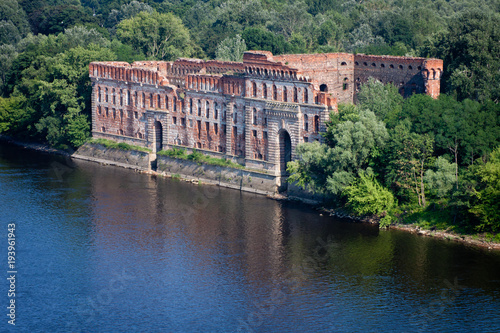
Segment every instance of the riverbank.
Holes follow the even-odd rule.
[[[165,177],[196,184],[223,186],[219,182],[197,177],[192,177],[175,173],[160,171],[149,170],[141,165],[127,163],[127,161],[111,161],[102,157],[98,158],[81,155],[74,152],[59,150],[40,143],[22,141],[8,136],[0,135],[0,141],[16,145],[24,149],[28,149],[50,154],[60,155],[82,160],[90,161],[104,165],[111,165],[129,169],[152,175]],[[389,229],[400,230],[412,233],[421,236],[438,238],[439,239],[462,243],[469,246],[474,246],[484,248],[490,250],[500,250],[500,243],[488,241],[487,237],[480,234],[472,235],[450,232],[446,230],[430,229],[424,229],[414,224],[396,224],[389,226]],[[291,196],[254,189],[243,189],[241,185],[243,182],[238,185],[232,186],[224,186],[239,190],[243,190],[266,196],[271,199],[275,200],[298,201],[310,205],[315,206],[320,213],[356,222],[378,224],[380,220],[375,216],[361,217],[357,217],[342,209],[333,209],[322,206],[320,201],[296,196]]]

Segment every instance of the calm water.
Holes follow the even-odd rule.
[[[324,216],[306,206],[274,201],[263,197],[215,187],[194,185],[150,176],[123,169],[45,155],[2,144],[0,148],[0,203],[2,238],[0,249],[2,275],[7,278],[7,223],[16,223],[16,332],[374,332],[414,332],[418,331],[491,332],[500,331],[500,254],[453,243],[420,237],[397,231],[380,231],[374,226],[347,222]],[[14,330],[7,323],[8,283],[4,281],[1,293],[2,309],[0,330]]]

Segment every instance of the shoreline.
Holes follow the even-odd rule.
[[[500,243],[490,242],[484,239],[476,239],[477,236],[453,233],[442,230],[427,230],[411,224],[396,224],[388,226],[388,229],[400,230],[420,236],[430,237],[445,240],[452,241],[466,245],[489,250],[500,250]],[[27,149],[49,154],[65,156],[81,160],[89,161],[105,165],[112,165],[123,168],[131,169],[143,173],[155,176],[160,176],[168,178],[175,178],[168,174],[151,170],[145,170],[132,165],[128,165],[103,161],[94,160],[65,151],[53,148],[45,144],[33,142],[26,142],[7,136],[0,134],[0,142],[5,142]],[[298,201],[313,206],[322,214],[327,214],[331,216],[343,219],[348,219],[355,223],[369,223],[374,224],[378,223],[377,217],[359,217],[350,215],[342,209],[335,209],[323,207],[320,202],[302,198],[285,196],[280,194],[268,195],[256,192],[256,194],[263,195],[268,198],[274,200]],[[217,184],[200,180],[195,180],[181,177],[180,181],[199,184],[217,186]]]

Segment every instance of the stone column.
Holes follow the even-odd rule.
[[[229,155],[233,155],[232,148],[232,137],[233,117],[233,108],[234,104],[231,102],[232,103],[227,103],[226,120],[226,154]]]

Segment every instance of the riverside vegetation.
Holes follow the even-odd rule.
[[[444,59],[441,96],[437,101],[421,94],[402,100],[394,86],[385,86],[373,80],[361,88],[357,105],[339,105],[339,114],[332,114],[325,135],[325,144],[305,143],[296,148],[299,159],[289,164],[290,177],[300,185],[329,197],[333,205],[345,205],[357,215],[372,214],[382,217],[381,225],[397,222],[418,224],[423,227],[444,229],[465,233],[487,233],[491,239],[500,231],[500,130],[499,122],[500,76],[500,4],[497,0],[461,1],[371,0],[360,2],[349,0],[206,0],[172,1],[150,0],[139,1],[107,0],[4,0],[0,5],[0,134],[46,143],[61,149],[77,148],[90,138],[90,84],[87,65],[92,61],[174,60],[179,57],[213,58],[238,61],[246,49],[267,50],[274,54],[293,53],[343,52],[434,57]],[[204,159],[195,152],[192,159]]]

